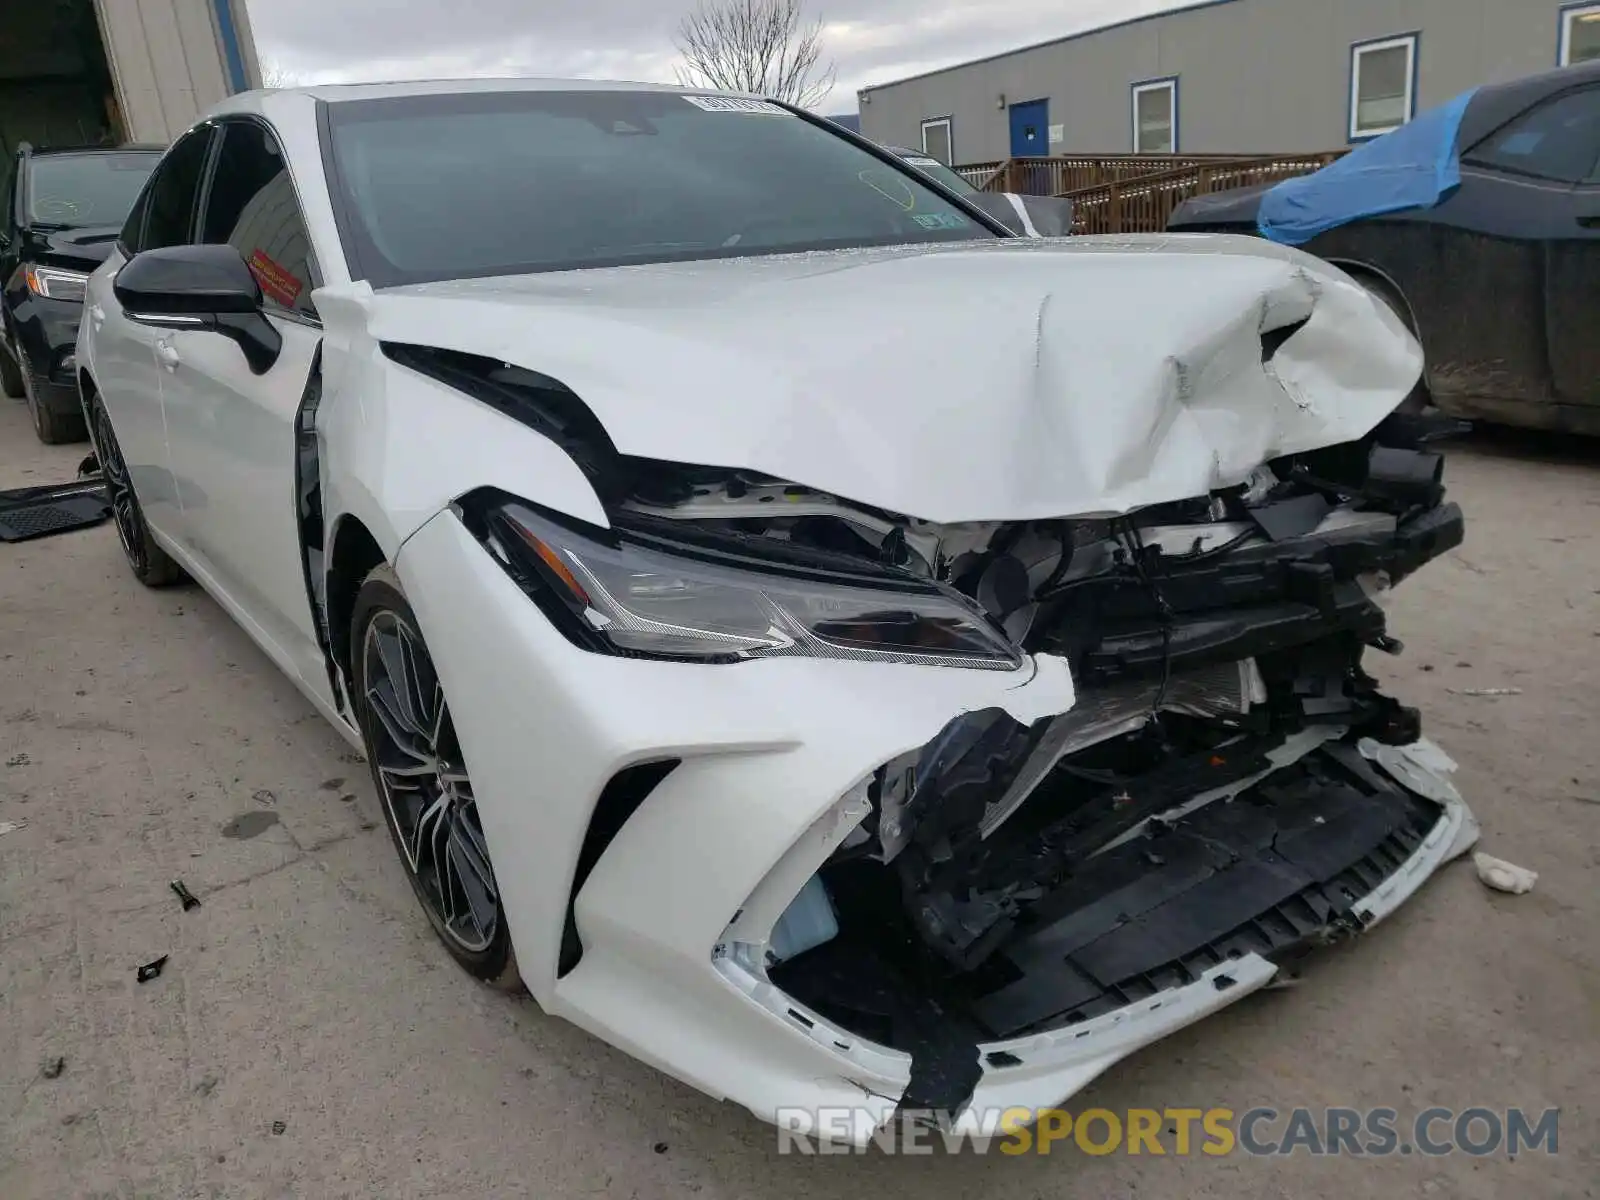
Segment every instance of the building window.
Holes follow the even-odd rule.
[[[946,166],[953,165],[953,150],[951,132],[951,119],[946,117],[923,121],[921,127],[922,151]]]
[[[1561,31],[1558,63],[1562,66],[1572,65],[1600,58],[1600,2],[1564,6],[1561,15]]]
[[[1410,34],[1354,45],[1351,52],[1350,113],[1349,140],[1358,141],[1380,136],[1401,127],[1413,118],[1415,105],[1418,35]]]
[[[1137,154],[1173,154],[1178,152],[1178,93],[1176,77],[1134,84],[1132,97],[1133,151]]]

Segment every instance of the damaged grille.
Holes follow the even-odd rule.
[[[962,713],[924,747],[883,765],[868,785],[870,812],[803,890],[770,943],[746,948],[782,991],[851,1034],[910,1052],[914,1070],[903,1105],[958,1108],[978,1080],[978,1044],[1070,1027],[1194,982],[1222,964],[1252,954],[1280,960],[1363,926],[1359,904],[1421,847],[1442,809],[1374,769],[1354,748],[1363,740],[1404,747],[1420,738],[1420,715],[1381,693],[1362,665],[1366,652],[1399,653],[1380,602],[1384,592],[1463,540],[1462,512],[1444,500],[1441,459],[1422,447],[1422,426],[1396,416],[1365,440],[1265,463],[1241,486],[1112,518],[935,526],[769,481],[703,472],[635,499],[620,521],[682,522],[700,536],[737,538],[745,548],[767,538],[787,556],[818,554],[919,577],[968,597],[1022,650],[1066,658],[1079,693],[1071,710],[1025,727],[1001,709]]]

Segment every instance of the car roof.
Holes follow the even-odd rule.
[[[714,88],[685,87],[667,84],[563,78],[480,78],[427,80],[374,83],[326,84],[274,90],[273,95],[305,95],[320,101],[334,103],[371,99],[436,95],[568,91],[710,94],[746,96],[750,93],[728,92]]]
[[[1469,104],[1462,121],[1459,144],[1464,149],[1472,146],[1533,105],[1549,97],[1573,88],[1600,83],[1600,59],[1576,65],[1554,69],[1500,84],[1488,85],[1478,90]]]

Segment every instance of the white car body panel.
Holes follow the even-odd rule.
[[[543,1007],[697,1087],[773,1120],[781,1107],[860,1106],[859,1143],[893,1113],[911,1078],[911,1056],[807,1013],[733,950],[765,947],[783,910],[867,813],[865,782],[886,763],[926,745],[958,715],[999,708],[1022,726],[1072,710],[1079,696],[1066,659],[1040,652],[1010,672],[794,657],[713,666],[606,656],[571,642],[491,556],[450,506],[474,489],[495,488],[602,530],[613,522],[594,484],[558,444],[511,417],[386,357],[384,341],[460,351],[538,371],[570,387],[624,455],[763,473],[839,500],[930,523],[1009,522],[1123,513],[1244,483],[1267,459],[1364,437],[1413,389],[1422,353],[1392,313],[1338,271],[1300,252],[1229,237],[1076,238],[758,257],[439,283],[376,291],[348,275],[316,134],[318,99],[603,85],[486,81],[247,94],[218,108],[271,121],[285,150],[324,284],[313,294],[322,328],[275,318],[285,350],[265,376],[251,376],[234,344],[206,332],[164,333],[123,319],[110,292],[120,255],[95,273],[77,355],[106,403],[156,540],[211,592],[352,744],[362,743],[332,687],[306,590],[296,513],[295,417],[319,346],[323,388],[315,426],[327,544],[359,522],[397,573],[433,656],[468,764],[522,978]],[[972,1106],[1054,1105],[1131,1052],[1270,983],[1277,967],[1248,955],[1158,999],[1068,1028],[977,1048],[1016,1056],[1013,1066],[985,1065]],[[1441,753],[1420,742],[1413,754],[1376,749],[1367,757],[1441,809],[1425,845],[1363,903],[1379,920],[1476,835]],[[598,796],[620,769],[663,759],[682,760],[623,824],[571,902],[583,957],[564,977],[558,967],[575,866]],[[1263,355],[1262,335],[1299,325],[1275,353]],[[158,336],[176,352],[158,367]]]
[[[294,673],[313,680],[327,675],[314,636],[294,507],[294,418],[321,339],[320,330],[276,316],[270,318],[284,340],[279,360],[263,376],[252,375],[236,344],[209,332],[161,329],[157,341],[162,411],[166,422],[170,465],[181,507],[174,527],[166,529],[259,624],[276,660],[294,662]]]
[[[1238,236],[1145,237],[1026,240],[722,260],[440,283],[388,290],[373,298],[370,328],[374,338],[462,350],[536,369],[565,383],[591,408],[624,454],[756,471],[862,503],[944,524],[1122,512],[1239,483],[1268,458],[1361,437],[1391,411],[1421,373],[1421,350],[1389,311],[1337,270],[1300,252]],[[1306,320],[1263,370],[1261,334]],[[626,333],[629,353],[594,355],[586,349]]]

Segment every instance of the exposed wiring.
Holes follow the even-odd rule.
[[[1177,561],[1187,564],[1208,560],[1222,555],[1238,547],[1257,535],[1258,530],[1251,528],[1222,544],[1208,549],[1177,557]]]
[[[1160,728],[1160,712],[1170,688],[1172,660],[1173,611],[1158,582],[1150,575],[1145,562],[1146,545],[1137,526],[1130,517],[1122,517],[1121,522],[1132,547],[1133,566],[1150,593],[1162,618],[1162,632],[1163,636],[1161,681],[1152,707],[1153,719]]]

